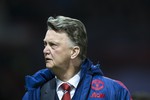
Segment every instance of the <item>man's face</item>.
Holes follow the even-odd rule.
[[[65,65],[67,69],[67,66],[69,63],[71,55],[71,46],[73,46],[73,44],[67,35],[68,34],[66,34],[62,32],[63,33],[58,33],[52,30],[48,30],[45,36],[44,41],[44,45],[45,47],[43,51],[46,63],[46,67],[49,68],[55,69],[59,68],[63,68]]]

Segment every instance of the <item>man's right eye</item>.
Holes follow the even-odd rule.
[[[55,46],[55,44],[53,43],[49,43],[50,46]]]
[[[49,43],[49,44],[53,50],[54,49],[55,49],[59,46],[55,43]]]

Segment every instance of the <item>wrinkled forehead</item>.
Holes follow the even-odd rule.
[[[74,44],[65,32],[56,32],[53,30],[47,30],[44,40],[45,41],[50,42],[48,41],[60,42],[64,42],[68,43],[72,45]]]
[[[56,32],[53,30],[47,30],[44,40],[51,39],[68,39],[68,37],[66,33],[62,32]]]

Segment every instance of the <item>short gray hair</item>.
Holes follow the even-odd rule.
[[[86,58],[87,48],[87,36],[86,29],[84,25],[80,20],[68,17],[62,16],[57,16],[56,18],[52,17],[49,17],[47,21],[47,23],[48,29],[53,30],[57,32],[65,32],[74,44],[80,47],[80,51],[79,55],[82,60]]]

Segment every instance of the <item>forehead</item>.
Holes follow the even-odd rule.
[[[69,40],[69,38],[66,33],[62,32],[59,33],[54,31],[55,30],[47,30],[44,40],[45,41],[56,40],[54,41],[61,40],[61,41],[64,40]]]

